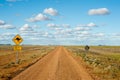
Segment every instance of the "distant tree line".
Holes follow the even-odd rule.
[[[0,46],[10,46],[12,44],[0,44]]]

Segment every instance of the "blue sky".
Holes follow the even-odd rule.
[[[49,45],[47,44],[56,45],[100,45],[98,44],[105,45],[120,45],[120,23],[119,25],[120,17],[120,9],[119,11],[120,6],[119,5],[120,1],[118,0],[0,0],[0,44],[13,44],[12,39],[16,34],[20,34],[24,41],[23,40],[22,44],[36,44]]]

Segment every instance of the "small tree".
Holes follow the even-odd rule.
[[[85,51],[88,51],[90,48],[87,44],[85,47]]]

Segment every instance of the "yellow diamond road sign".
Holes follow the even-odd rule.
[[[19,45],[23,40],[20,35],[17,34],[13,39],[13,42],[17,45]]]

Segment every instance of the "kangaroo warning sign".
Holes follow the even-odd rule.
[[[13,38],[13,42],[17,45],[19,45],[23,40],[19,34],[18,34]]]
[[[14,45],[13,48],[14,46],[14,51],[21,51],[22,50],[22,46],[18,45]]]

